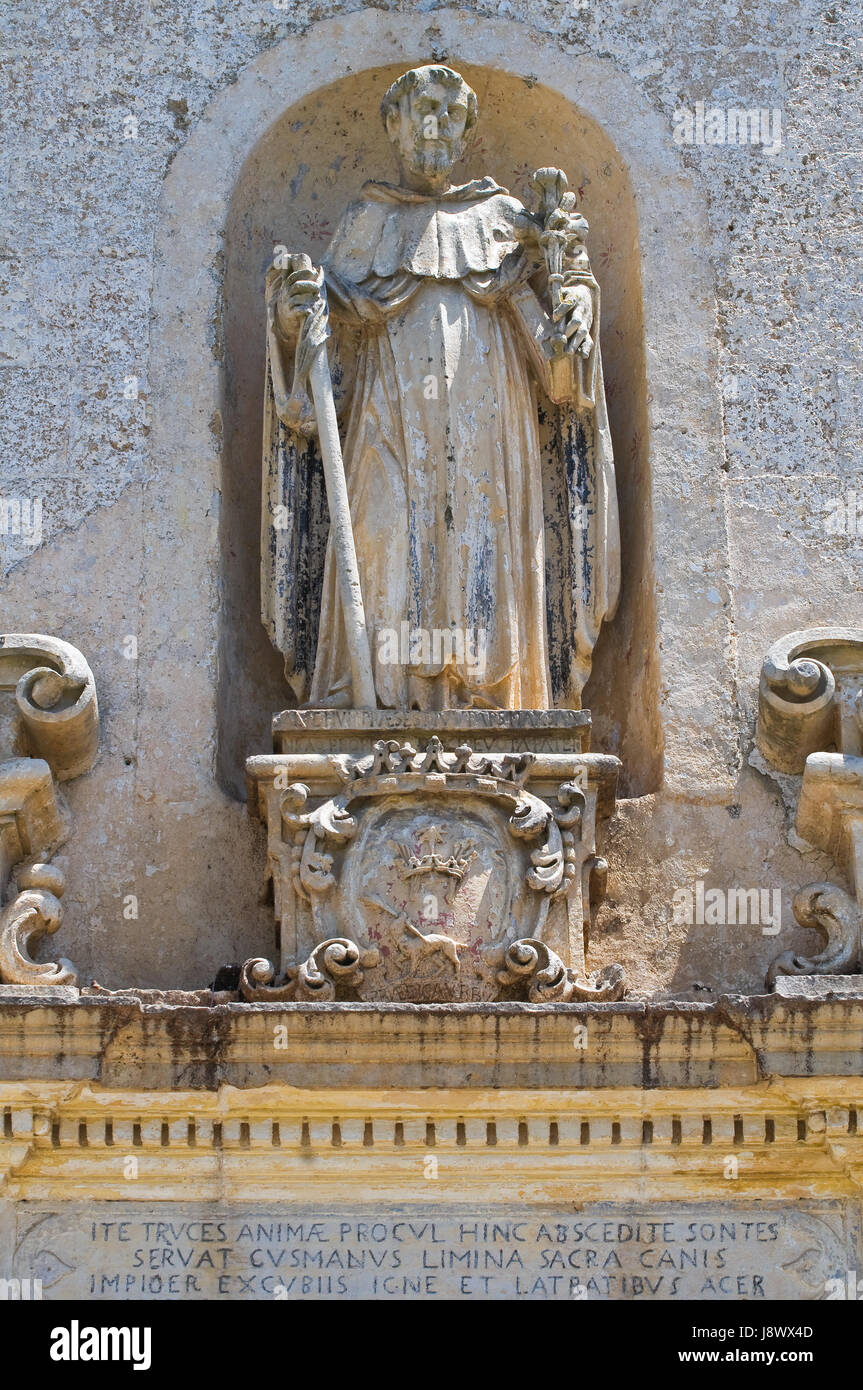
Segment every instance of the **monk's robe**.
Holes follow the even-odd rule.
[[[528,216],[520,203],[489,178],[432,196],[371,182],[343,216],[323,261],[332,329],[330,357],[340,398],[345,469],[377,698],[382,707],[432,709],[463,706],[545,709],[555,703],[578,703],[600,621],[613,611],[617,595],[617,512],[595,324],[590,358],[573,375],[582,384],[560,420],[538,392],[549,388],[535,326],[544,313],[532,287],[541,273],[525,242]],[[313,514],[322,497],[313,448],[284,438],[270,404],[270,501],[300,520],[286,542],[265,533],[265,581],[282,578],[287,620],[271,619],[299,695],[310,660],[297,641],[298,594],[285,568],[306,549],[305,580],[313,582]],[[321,578],[316,653],[307,693],[311,707],[353,703],[333,544],[328,539]],[[282,353],[287,371],[290,322],[280,324],[278,291],[274,292],[269,354]],[[557,569],[566,569],[549,584],[547,544],[550,525]],[[598,290],[588,268],[580,278],[591,288],[598,320]],[[550,635],[563,649],[549,656]]]

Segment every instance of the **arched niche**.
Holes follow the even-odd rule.
[[[603,337],[623,522],[624,593],[619,615],[601,636],[585,701],[595,712],[594,746],[621,754],[631,795],[654,789],[711,801],[729,796],[737,753],[723,480],[721,400],[717,384],[714,304],[705,212],[664,119],[651,108],[638,85],[607,61],[563,52],[556,40],[519,23],[439,9],[432,15],[362,10],[314,25],[261,54],[211,103],[171,165],[161,196],[156,240],[150,370],[153,480],[143,503],[148,544],[143,563],[139,684],[141,745],[159,749],[166,722],[172,733],[170,751],[146,757],[159,799],[207,810],[222,804],[212,776],[232,795],[242,794],[242,760],[269,746],[269,715],[289,702],[278,659],[266,639],[258,615],[260,410],[263,381],[262,276],[276,240],[319,254],[340,208],[367,176],[392,177],[393,167],[375,107],[394,74],[430,58],[460,67],[476,86],[482,111],[479,138],[464,176],[486,169],[518,192],[526,165],[558,162],[583,191],[591,257],[603,290]]]
[[[265,323],[262,283],[276,243],[308,253],[317,264],[344,208],[368,178],[397,179],[396,162],[378,114],[381,96],[405,65],[391,64],[344,76],[287,107],[249,154],[234,188],[225,231],[222,514],[223,603],[221,609],[220,767],[227,788],[243,787],[243,763],[251,747],[261,746],[271,712],[292,702],[277,658],[261,626],[257,551],[260,529],[260,475]],[[461,181],[487,174],[528,202],[528,181],[535,168],[550,164],[564,168],[590,226],[589,250],[601,287],[602,349],[621,510],[624,581],[618,616],[602,629],[586,703],[594,712],[594,746],[622,755],[627,787],[636,793],[655,789],[659,778],[660,733],[656,695],[655,616],[651,573],[650,508],[644,505],[647,461],[646,392],[639,242],[635,199],[625,164],[606,132],[562,95],[511,72],[477,66],[454,54],[450,59],[479,95],[480,119],[474,144],[455,176]]]

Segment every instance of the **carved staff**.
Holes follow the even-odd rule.
[[[278,263],[290,273],[298,271],[307,272],[317,281],[318,291],[311,310],[303,321],[296,348],[294,378],[288,409],[289,420],[301,432],[307,432],[308,410],[303,383],[308,382],[315,410],[332,529],[334,553],[352,677],[354,703],[357,708],[376,708],[377,703],[345,474],[326,345],[330,335],[325,283],[322,269],[315,270],[308,256],[300,254],[281,259]]]

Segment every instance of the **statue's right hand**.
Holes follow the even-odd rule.
[[[279,312],[282,320],[295,326],[298,320],[307,317],[312,311],[320,298],[323,284],[323,270],[314,268],[306,256],[290,258],[292,268],[285,270],[279,292]]]

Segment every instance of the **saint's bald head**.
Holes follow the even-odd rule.
[[[450,170],[462,155],[466,137],[477,121],[477,98],[473,91],[459,74],[448,67],[428,65],[407,71],[388,90],[383,99],[381,110],[388,136],[398,150],[403,170],[434,186],[446,183]]]

